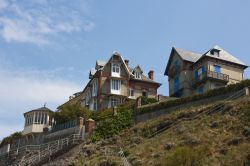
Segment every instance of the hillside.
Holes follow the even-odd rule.
[[[60,161],[71,165],[100,165],[104,166],[109,165],[123,165],[122,159],[118,153],[122,147],[124,154],[131,165],[155,165],[184,166],[209,165],[213,166],[242,165],[250,165],[250,97],[246,96],[237,100],[224,102],[224,106],[220,111],[209,112],[214,105],[219,103],[209,104],[185,109],[177,111],[147,122],[140,123],[125,131],[108,139],[103,140],[96,143],[91,143],[83,144],[75,150],[75,153],[69,153],[61,157]],[[56,160],[48,165],[57,165],[59,160]]]

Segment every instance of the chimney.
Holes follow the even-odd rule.
[[[129,64],[129,60],[127,59],[125,60],[124,60],[126,65],[127,65],[128,68]]]
[[[148,77],[152,80],[154,80],[154,71],[152,70],[151,69],[148,73]]]

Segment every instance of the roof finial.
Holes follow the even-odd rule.
[[[47,103],[45,101],[44,106],[45,108]]]

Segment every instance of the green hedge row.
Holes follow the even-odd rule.
[[[205,93],[197,95],[194,95],[189,97],[181,98],[175,100],[165,101],[167,102],[162,102],[156,105],[140,108],[137,109],[137,114],[142,114],[150,112],[153,112],[160,109],[167,108],[190,102],[199,100],[220,95],[225,94],[243,89],[245,87],[246,87],[250,86],[250,80],[248,79],[246,80],[240,82],[240,83],[228,85],[228,86],[216,89],[210,90]]]

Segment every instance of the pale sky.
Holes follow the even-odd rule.
[[[59,105],[66,101],[70,95],[83,89],[88,80],[89,69],[93,68],[97,59],[107,61],[113,51],[118,51],[125,59],[129,59],[132,66],[141,65],[146,75],[151,68],[155,71],[155,79],[164,85],[158,90],[160,94],[168,95],[167,77],[164,76],[164,72],[170,52],[173,46],[197,52],[204,53],[212,47],[218,45],[245,63],[250,65],[250,0],[191,0],[187,1],[181,0],[104,0],[0,0],[0,129],[0,139],[16,131],[22,131],[24,123],[23,113],[32,109],[42,107],[46,101],[47,106],[53,110]],[[249,77],[250,73],[248,68],[244,77]]]

